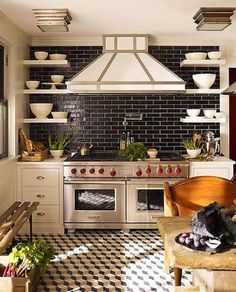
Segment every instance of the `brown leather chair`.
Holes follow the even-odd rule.
[[[230,206],[236,198],[236,175],[230,180],[228,180],[223,178],[211,176],[204,176],[194,177],[182,180],[172,185],[167,182],[164,183],[164,192],[165,200],[167,207],[167,214],[171,216],[191,216],[197,211],[211,203],[216,201],[220,204],[224,206]],[[173,266],[175,278],[175,285],[180,287],[181,283],[182,270]]]

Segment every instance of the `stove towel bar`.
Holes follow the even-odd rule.
[[[34,203],[26,202],[14,202],[0,217],[0,238],[2,238],[0,241],[0,255],[4,251],[7,246],[12,240],[26,221],[29,220],[30,228],[30,241],[32,241],[32,216],[33,212],[37,209],[39,202],[32,202]]]

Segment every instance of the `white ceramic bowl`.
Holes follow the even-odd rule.
[[[220,59],[221,56],[221,52],[219,51],[210,51],[212,52],[208,52],[208,58],[212,60],[216,60]]]
[[[48,52],[42,51],[38,51],[34,52],[34,55],[37,60],[45,60],[48,56]]]
[[[199,109],[186,109],[188,116],[193,117],[195,117],[199,115],[201,110]]]
[[[47,118],[47,117],[50,113],[53,107],[53,104],[51,103],[30,103],[30,108],[33,114],[35,115],[37,119],[43,119]]]
[[[68,55],[62,54],[50,54],[49,57],[51,60],[65,60],[67,56]]]
[[[37,88],[38,88],[38,87],[40,83],[41,82],[37,81],[29,80],[30,81],[26,81],[26,85],[29,89],[33,90]]]
[[[154,150],[149,149],[151,150],[147,150],[147,153],[150,158],[156,158],[156,157],[158,153],[158,151],[153,149]]]
[[[52,115],[54,119],[66,119],[68,115],[68,112],[51,112]]]
[[[51,75],[51,80],[55,83],[62,83],[64,79],[64,75]]]
[[[187,152],[189,157],[191,158],[195,158],[200,155],[201,151],[201,149],[186,149]]]
[[[60,150],[50,150],[50,153],[54,159],[58,159],[63,155],[64,151],[64,149]]]
[[[205,116],[205,117],[209,118],[213,118],[215,115],[216,114],[216,110],[214,109],[204,109],[203,112]]]
[[[204,73],[202,74],[196,74],[192,75],[194,82],[199,89],[209,89],[213,84],[216,78],[216,74]]]
[[[224,117],[224,112],[217,112],[213,115],[217,118],[221,118]]]
[[[202,60],[206,59],[207,55],[207,53],[203,52],[192,52],[194,53],[189,53],[185,54],[185,58],[188,60]]]

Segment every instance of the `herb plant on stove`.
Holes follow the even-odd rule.
[[[138,159],[145,160],[147,157],[148,159],[147,149],[144,145],[143,143],[139,142],[134,142],[127,146],[124,150],[120,150],[119,154],[120,154],[121,157],[126,157],[128,160],[133,161],[137,161]]]

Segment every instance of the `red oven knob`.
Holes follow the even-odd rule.
[[[180,174],[182,171],[180,167],[177,167],[175,170],[176,175],[177,174]]]
[[[77,169],[76,168],[72,168],[71,171],[72,174],[76,174],[77,173]]]
[[[98,170],[99,174],[103,174],[104,173],[104,169],[102,168],[101,168]]]
[[[151,168],[149,166],[146,170],[146,172],[148,175],[151,174]]]
[[[112,169],[110,172],[110,174],[113,178],[116,174],[116,173],[115,169]]]
[[[92,168],[89,170],[90,174],[94,174],[95,173],[95,169],[93,168]]]
[[[167,175],[168,174],[171,174],[172,172],[172,168],[170,167],[169,166],[166,170]]]
[[[160,166],[157,170],[157,174],[162,174],[163,172],[162,166],[161,168]]]
[[[87,169],[84,168],[80,169],[80,173],[83,174],[87,173],[86,172],[86,170]]]
[[[141,176],[142,174],[141,168],[140,170],[139,168],[136,172],[136,176]]]

